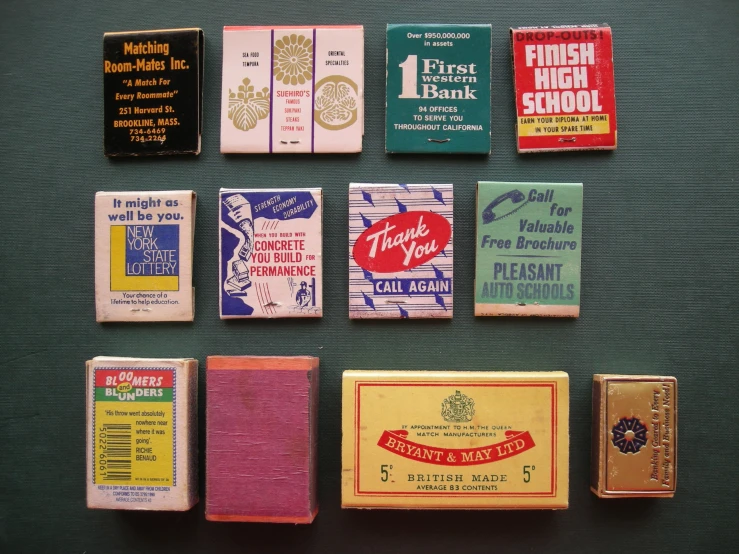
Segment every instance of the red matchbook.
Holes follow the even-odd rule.
[[[318,382],[319,359],[314,357],[211,356],[207,360],[206,383],[206,519],[212,521],[295,523],[311,523],[318,512],[316,489]]]

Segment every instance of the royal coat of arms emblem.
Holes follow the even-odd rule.
[[[441,414],[445,421],[450,422],[466,422],[471,421],[474,415],[474,401],[470,398],[457,390],[455,394],[451,395],[443,401]]]

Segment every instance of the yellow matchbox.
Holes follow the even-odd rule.
[[[569,378],[565,372],[412,371],[364,371],[348,370],[343,378],[342,508],[432,509],[564,509],[568,507],[569,421]]]

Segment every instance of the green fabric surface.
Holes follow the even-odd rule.
[[[497,2],[390,1],[240,2],[5,0],[0,4],[0,28],[4,41],[0,57],[0,227],[1,269],[0,548],[3,552],[403,552],[734,551],[739,533],[737,377],[739,225],[737,221],[739,90],[739,2],[732,0],[650,2],[505,0]],[[313,526],[212,523],[204,520],[202,502],[189,513],[137,513],[85,509],[85,442],[84,361],[94,356],[193,357],[200,359],[200,460],[204,450],[204,363],[210,354],[312,355],[321,357],[319,514]],[[341,511],[340,506],[340,377],[346,369],[566,370],[571,376],[570,510],[560,512],[423,512]],[[362,23],[366,38],[366,95],[364,152],[360,155],[224,156],[219,153],[222,25]],[[455,313],[453,321],[349,321],[347,303],[347,197],[349,182],[455,183]],[[474,318],[475,182],[479,181],[584,182],[581,318],[575,320]],[[492,23],[492,152],[490,156],[391,156],[384,153],[385,27],[388,22]],[[218,187],[320,186],[324,189],[325,316],[321,320],[221,321],[218,317]],[[189,189],[199,193],[195,242],[196,319],[192,324],[95,324],[93,281],[93,199],[95,191]],[[613,26],[619,145],[614,153],[516,155],[508,27],[512,26],[604,22]],[[197,26],[205,30],[204,135],[200,157],[112,160],[103,157],[102,32]],[[598,500],[589,490],[591,377],[596,372],[676,375],[679,383],[679,455],[676,497],[671,500]]]

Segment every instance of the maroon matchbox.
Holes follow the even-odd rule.
[[[316,477],[318,386],[319,359],[314,357],[211,356],[207,359],[206,382],[206,519],[212,521],[295,523],[311,523],[317,514]]]

